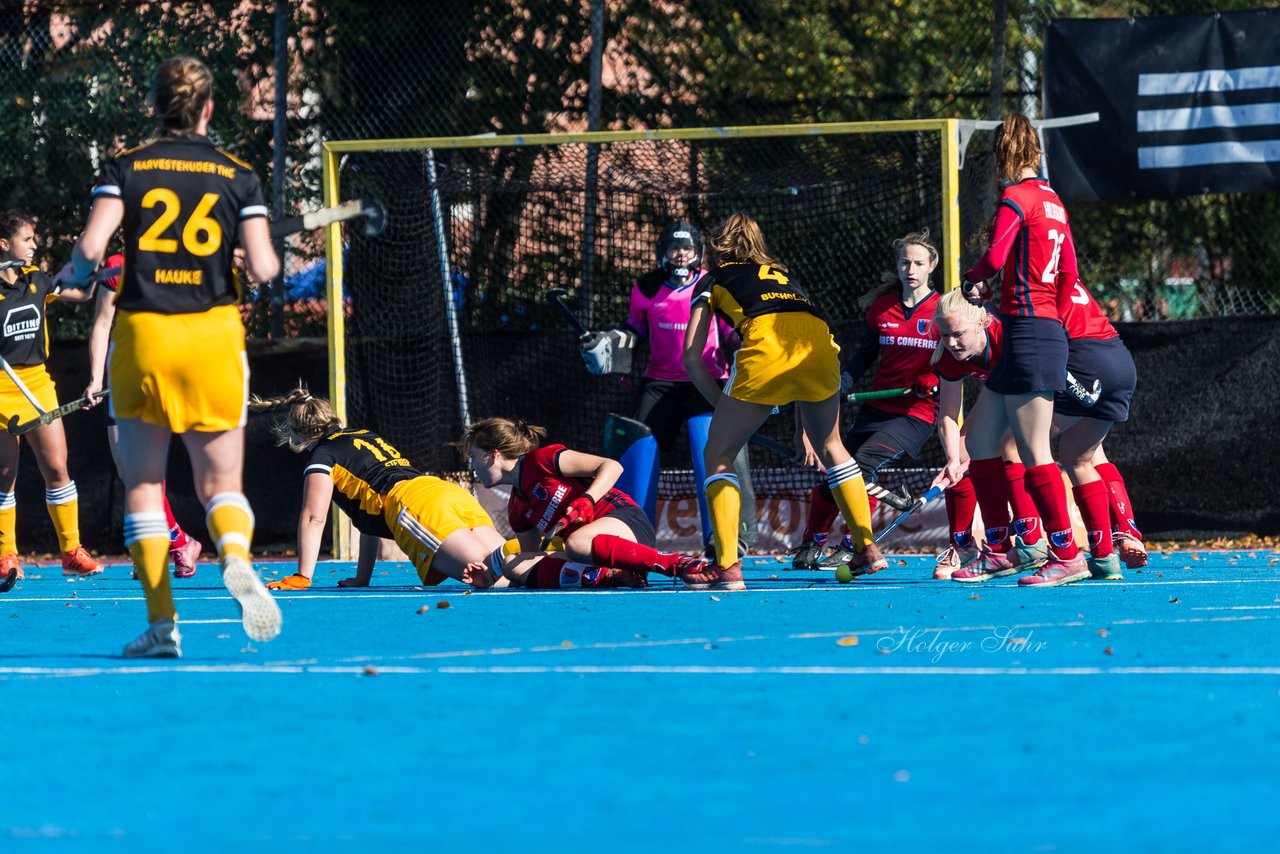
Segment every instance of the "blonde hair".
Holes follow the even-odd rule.
[[[944,294],[939,300],[935,309],[934,316],[935,321],[944,317],[954,317],[962,321],[971,322],[982,328],[990,327],[991,315],[983,306],[973,304],[966,299],[961,289],[957,288]],[[930,364],[936,364],[946,351],[940,339],[930,359]]]
[[[312,396],[301,382],[297,388],[286,394],[268,398],[251,396],[249,406],[251,412],[277,412],[276,418],[270,429],[279,446],[288,446],[292,451],[303,452],[320,439],[344,426],[327,399]]]
[[[1029,168],[1038,173],[1042,154],[1038,136],[1031,122],[1024,114],[1014,112],[1007,115],[1000,126],[996,129],[994,137],[994,150],[997,168],[1000,175],[1010,180],[1017,180],[1023,170]]]
[[[930,271],[936,268],[939,258],[939,252],[930,239],[928,229],[926,228],[918,232],[913,232],[894,240],[892,245],[900,260],[903,248],[910,245],[916,245],[925,248],[929,256],[930,262]],[[865,312],[881,297],[897,290],[901,285],[897,274],[885,272],[881,277],[881,284],[864,294],[858,301],[859,308]]]
[[[548,434],[544,427],[529,424],[522,419],[491,417],[467,425],[461,440],[454,443],[464,456],[468,456],[472,447],[477,447],[484,451],[497,451],[509,459],[516,459],[539,447]]]
[[[158,125],[158,135],[178,135],[192,132],[198,125],[203,111],[212,96],[212,75],[208,67],[200,59],[190,56],[176,56],[166,61],[156,70],[152,89],[148,97]]]
[[[720,263],[747,262],[770,266],[783,271],[788,269],[769,254],[762,231],[757,221],[746,214],[737,212],[730,215],[725,221],[710,237],[710,243]]]

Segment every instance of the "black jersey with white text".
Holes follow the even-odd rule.
[[[205,136],[192,135],[155,140],[117,155],[104,165],[93,191],[94,198],[113,197],[124,201],[124,272],[115,303],[118,309],[173,314],[202,312],[216,306],[238,303],[238,287],[232,271],[232,254],[240,221],[268,215],[259,180],[249,165],[213,145]]]
[[[334,501],[351,519],[355,527],[363,533],[389,539],[393,538],[382,515],[387,495],[396,484],[419,477],[421,473],[395,448],[382,437],[369,430],[339,430],[323,438],[313,449],[303,477],[316,473],[329,474],[335,486]]]
[[[789,273],[776,267],[748,262],[733,262],[715,267],[699,282],[692,298],[693,306],[704,299],[714,311],[723,317],[739,332],[746,319],[774,313],[795,312],[806,312],[822,318],[821,313],[797,285]]]
[[[44,363],[48,356],[48,337],[45,319],[46,306],[60,296],[61,288],[35,265],[19,267],[16,281],[12,286],[0,278],[0,318],[3,322],[3,336],[0,340],[0,353],[11,366],[30,366]]]

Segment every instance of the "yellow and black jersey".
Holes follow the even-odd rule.
[[[213,145],[205,136],[158,139],[122,153],[106,163],[95,185],[93,197],[115,197],[124,201],[124,270],[116,299],[117,309],[168,314],[194,313],[239,301],[238,287],[232,273],[232,254],[240,221],[268,215],[259,180],[247,164]]]
[[[364,533],[388,539],[394,538],[383,517],[387,496],[396,484],[422,476],[400,452],[380,436],[367,430],[341,430],[326,436],[314,447],[303,477],[316,473],[329,474],[335,487],[334,501],[351,519],[356,528]]]
[[[0,315],[3,319],[3,336],[0,340],[0,353],[11,366],[30,366],[44,363],[48,356],[48,339],[45,312],[47,304],[57,299],[62,289],[36,266],[20,267],[15,283],[11,285],[0,278]]]
[[[746,262],[734,262],[715,267],[698,284],[692,299],[692,305],[704,301],[738,331],[746,319],[768,314],[791,312],[807,312],[822,319],[821,313],[798,287],[787,272],[775,267]]]

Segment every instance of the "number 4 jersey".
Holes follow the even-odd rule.
[[[205,136],[158,139],[120,154],[106,163],[93,190],[94,198],[120,198],[124,203],[125,267],[116,301],[117,309],[174,314],[193,313],[238,302],[239,292],[231,269],[234,240],[240,221],[268,215],[258,178],[247,164],[213,145]]]

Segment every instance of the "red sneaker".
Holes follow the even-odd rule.
[[[1048,563],[1036,572],[1018,579],[1018,585],[1024,587],[1048,587],[1064,585],[1092,577],[1083,552],[1078,552],[1076,556],[1069,560],[1061,560],[1051,555]]]
[[[993,551],[988,544],[983,542],[977,556],[962,568],[951,575],[951,580],[964,583],[979,583],[995,578],[1014,574],[1022,570],[1016,562],[1016,554],[1011,550],[1007,552]]]
[[[193,537],[188,536],[185,545],[170,550],[170,557],[174,564],[173,577],[178,578],[190,578],[196,574],[196,563],[202,552],[202,543]]]
[[[22,580],[26,577],[23,569],[16,554],[5,554],[0,556],[0,578],[7,577],[10,570],[16,570],[15,581]]]
[[[83,546],[78,546],[73,549],[62,554],[62,572],[63,576],[86,577],[102,573],[105,567],[89,555]]]
[[[856,577],[877,572],[887,568],[888,562],[874,542],[868,542],[861,552],[855,551],[852,555],[848,565],[851,577]]]
[[[1126,534],[1117,532],[1113,536],[1113,542],[1114,548],[1120,559],[1129,569],[1136,569],[1148,565],[1148,555],[1144,544],[1139,540]]]
[[[680,565],[678,576],[686,588],[693,590],[724,590],[728,591],[745,590],[746,586],[743,580],[741,560],[728,567],[720,567],[714,564],[705,564],[700,561],[690,561],[690,565]]]

